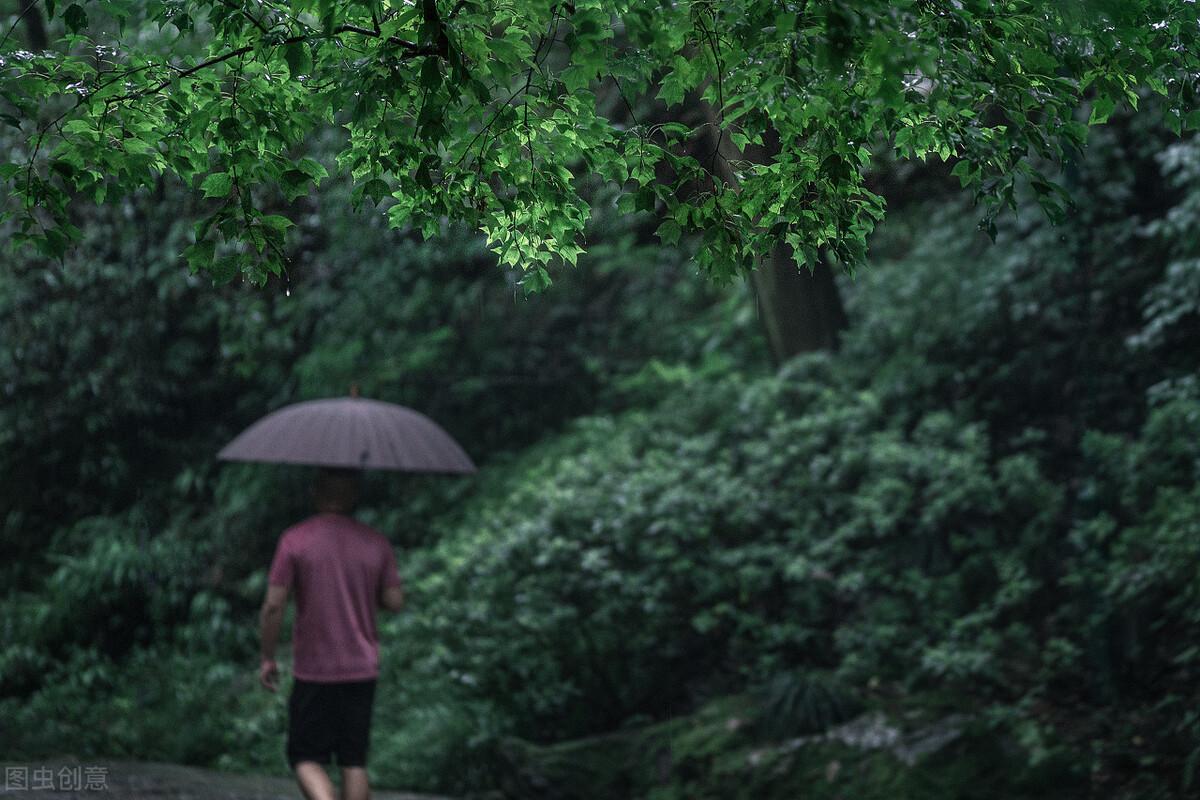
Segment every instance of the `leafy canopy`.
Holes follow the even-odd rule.
[[[714,278],[730,278],[783,240],[809,265],[822,247],[852,267],[864,254],[866,237],[883,214],[883,200],[864,183],[873,154],[889,150],[903,158],[955,160],[954,173],[987,204],[985,227],[1026,180],[1051,215],[1062,214],[1068,199],[1041,171],[1085,140],[1087,124],[1104,122],[1119,102],[1137,104],[1141,88],[1161,94],[1172,128],[1200,127],[1193,76],[1200,66],[1196,4],[1182,0],[1102,0],[1066,2],[935,0],[812,2],[805,0],[354,0],[169,0],[162,2],[42,0],[41,8],[61,36],[53,52],[18,50],[17,17],[0,45],[0,115],[21,134],[0,165],[7,191],[1,211],[15,220],[17,241],[30,241],[52,256],[62,254],[79,232],[69,223],[73,201],[104,202],[170,175],[212,201],[185,255],[220,282],[241,275],[259,282],[287,267],[288,204],[327,176],[327,166],[302,154],[312,132],[330,125],[342,130],[336,168],[354,182],[354,199],[384,208],[391,224],[436,234],[446,220],[463,221],[483,232],[502,263],[524,268],[526,289],[549,283],[547,266],[582,254],[590,208],[605,184],[618,186],[622,211],[654,210],[664,244],[698,233],[697,263]]]

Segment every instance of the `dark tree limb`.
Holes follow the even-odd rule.
[[[40,10],[36,7],[38,0],[21,0],[21,16],[25,22],[31,49],[38,51],[47,49],[49,44],[47,30]]]
[[[6,43],[19,23],[24,21],[28,30],[28,39],[31,49],[38,51],[45,50],[49,43],[45,24],[38,9],[36,8],[38,0],[20,0],[20,9],[16,18],[0,41],[0,46]]]
[[[115,98],[110,102],[118,102],[135,99],[156,94],[170,85],[173,79],[185,78],[231,59],[251,52],[257,48],[257,44],[243,46],[211,58],[187,69],[172,67],[177,73],[169,79],[164,80],[153,86],[133,94]],[[285,38],[278,43],[282,45],[296,44],[346,33],[352,33],[372,38],[382,38],[376,32],[350,24],[344,24],[337,27],[329,34],[322,33],[299,35]],[[387,43],[405,49],[405,59],[419,56],[438,55],[436,51],[393,36],[386,39]]]

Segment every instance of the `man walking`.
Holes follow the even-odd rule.
[[[260,618],[262,644],[260,682],[269,691],[277,690],[278,669],[274,657],[289,591],[293,589],[297,606],[293,635],[293,687],[288,706],[287,759],[307,800],[337,800],[333,785],[324,768],[335,757],[342,776],[342,800],[368,800],[369,788],[366,766],[374,692],[379,662],[375,615],[378,606],[397,612],[404,606],[403,588],[390,543],[382,534],[350,517],[358,498],[359,479],[356,471],[324,469],[312,488],[317,514],[282,533],[269,572],[267,591]]]

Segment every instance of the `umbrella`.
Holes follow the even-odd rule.
[[[426,416],[404,406],[355,396],[315,400],[287,406],[269,414],[248,428],[220,451],[217,458],[225,460],[309,465],[358,469],[376,469],[441,473],[474,473],[475,465],[453,438]]]

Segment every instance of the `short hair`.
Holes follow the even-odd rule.
[[[312,491],[315,505],[321,510],[352,511],[357,504],[361,485],[361,470],[355,469],[322,467],[314,480]]]

